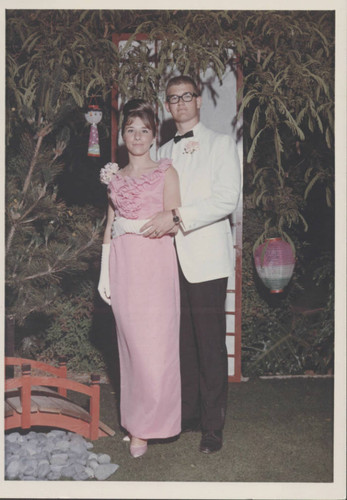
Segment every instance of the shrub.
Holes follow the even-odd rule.
[[[95,283],[90,280],[81,283],[64,297],[58,299],[56,306],[58,314],[44,334],[42,349],[39,357],[48,362],[54,360],[63,355],[67,357],[68,362],[67,364],[68,368],[77,372],[89,372],[93,370],[104,370],[104,364],[102,355],[93,343],[92,337],[93,317],[93,302],[95,291]]]

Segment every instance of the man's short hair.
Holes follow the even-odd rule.
[[[177,76],[170,79],[167,84],[166,89],[166,95],[168,95],[168,91],[171,86],[182,84],[191,84],[193,87],[194,93],[195,93],[199,96],[200,96],[200,92],[193,78],[187,75],[180,75],[182,76]]]

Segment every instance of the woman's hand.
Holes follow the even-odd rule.
[[[142,226],[140,230],[141,232],[146,231],[143,235],[145,237],[154,238],[158,238],[166,234],[173,232],[175,225],[173,221],[171,209],[166,211],[160,212],[154,215],[146,224]]]

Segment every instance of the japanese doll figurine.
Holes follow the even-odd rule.
[[[88,156],[96,157],[100,157],[99,137],[98,132],[97,124],[101,121],[102,117],[102,112],[98,105],[88,105],[88,110],[85,114],[85,117],[88,123],[92,124],[91,125],[88,148]]]

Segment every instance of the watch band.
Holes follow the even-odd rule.
[[[175,209],[172,209],[173,221],[175,225],[176,223],[176,225],[180,223],[180,218],[177,214]]]

